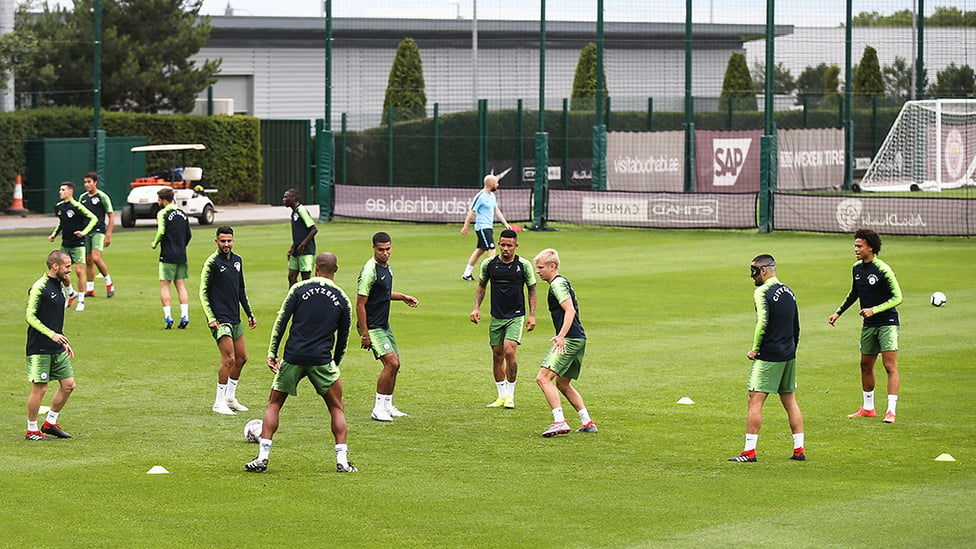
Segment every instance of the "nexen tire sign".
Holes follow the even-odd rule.
[[[759,148],[761,134],[760,130],[723,132],[717,131],[696,131],[696,170],[695,191],[700,192],[757,192],[759,188],[760,161]]]

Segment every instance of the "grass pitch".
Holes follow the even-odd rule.
[[[849,311],[833,329],[825,321],[849,290],[853,243],[848,235],[611,229],[558,225],[555,233],[521,233],[521,255],[531,258],[543,247],[557,247],[578,295],[589,341],[583,374],[577,384],[601,432],[540,438],[551,416],[533,380],[553,329],[541,297],[537,329],[523,338],[515,410],[484,408],[494,397],[486,323],[469,323],[475,286],[459,278],[475,239],[459,237],[456,226],[343,222],[320,224],[318,248],[338,254],[338,282],[352,297],[358,270],[371,254],[371,233],[384,229],[392,234],[395,289],[418,296],[417,310],[394,302],[391,318],[403,361],[394,402],[411,416],[385,425],[369,419],[379,365],[353,341],[342,367],[351,457],[360,473],[336,475],[326,407],[307,384],[285,406],[266,475],[243,472],[258,448],[243,441],[243,424],[262,415],[271,377],[264,364],[270,326],[286,290],[285,252],[291,234],[285,224],[239,226],[235,250],[244,257],[249,295],[260,325],[246,336],[251,357],[237,394],[253,410],[230,418],[210,413],[219,358],[200,309],[198,269],[213,247],[213,229],[195,226],[190,251],[191,324],[187,330],[163,331],[150,229],[119,229],[106,255],[117,289],[116,298],[89,298],[85,312],[67,311],[66,332],[78,354],[73,361],[78,385],[59,421],[76,438],[46,443],[25,442],[24,309],[27,288],[43,271],[49,245],[40,232],[0,236],[8,304],[0,313],[0,391],[1,545],[133,547],[185,546],[494,547],[790,546],[972,546],[976,485],[973,388],[976,384],[976,260],[969,239],[885,237],[882,258],[894,268],[903,290],[898,424],[845,418],[860,406],[857,315]],[[728,463],[742,447],[746,406],[747,353],[755,320],[747,264],[760,252],[776,256],[780,278],[797,292],[803,330],[798,358],[799,403],[804,414],[808,462],[789,461],[791,441],[785,415],[774,396],[767,404],[756,464]],[[930,307],[927,296],[936,289],[949,295],[945,308]],[[879,364],[878,406],[885,406],[884,373]],[[956,457],[956,462],[933,461],[942,452]],[[146,475],[157,464],[171,473]],[[578,422],[567,403],[567,416],[574,428]],[[686,395],[697,404],[676,405]]]

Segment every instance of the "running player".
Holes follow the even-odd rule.
[[[373,420],[388,422],[407,415],[396,408],[392,403],[392,398],[400,365],[396,342],[389,324],[390,301],[395,300],[402,301],[411,307],[417,307],[419,303],[416,297],[392,291],[393,281],[393,274],[388,262],[391,254],[391,237],[386,232],[379,232],[373,235],[373,257],[365,263],[358,277],[357,296],[357,328],[360,334],[362,349],[371,350],[375,358],[382,362],[382,370],[378,377],[374,408],[370,416]]]
[[[489,343],[492,349],[493,375],[497,390],[497,399],[487,406],[514,408],[514,393],[518,369],[516,352],[521,340],[523,325],[527,331],[532,331],[536,323],[536,280],[532,264],[527,260],[516,255],[518,245],[517,232],[507,229],[502,231],[498,243],[500,254],[493,258],[484,260],[481,265],[479,281],[476,291],[474,308],[470,315],[470,320],[477,325],[481,317],[480,308],[486,293],[486,286],[491,282],[491,319],[489,333]],[[529,311],[526,319],[525,290],[527,286],[528,291]]]
[[[84,290],[86,286],[85,257],[85,244],[86,236],[94,229],[98,220],[94,214],[74,198],[75,186],[73,182],[65,181],[59,187],[59,196],[61,200],[56,206],[56,214],[59,220],[57,225],[48,239],[52,243],[60,231],[62,235],[62,243],[61,250],[68,254],[72,261],[79,284],[77,293],[71,285],[70,280],[66,280],[66,285],[68,296],[67,306],[70,307],[77,298],[76,311],[83,311],[85,307],[84,300]]]
[[[106,287],[106,297],[114,297],[114,286],[106,264],[103,259],[103,249],[110,246],[115,222],[112,203],[109,196],[98,189],[99,180],[97,172],[87,172],[82,179],[87,192],[82,194],[81,203],[93,213],[98,220],[96,226],[86,237],[85,245],[86,279],[85,297],[94,297],[94,279],[96,266],[103,277]],[[104,222],[107,216],[108,223]]]
[[[201,273],[199,296],[212,334],[221,356],[215,400],[212,409],[216,414],[235,415],[235,411],[248,411],[247,407],[240,403],[236,397],[236,389],[244,366],[248,357],[240,311],[242,307],[248,319],[248,327],[253,330],[257,322],[252,312],[246,292],[242,258],[233,252],[234,232],[230,226],[221,226],[216,231],[215,241],[217,248],[204,263]]]
[[[462,279],[474,281],[472,274],[477,261],[486,250],[489,254],[489,259],[495,257],[495,245],[493,237],[493,225],[496,214],[507,230],[512,228],[505,218],[497,204],[495,193],[499,185],[499,177],[493,174],[484,176],[483,188],[473,199],[461,231],[461,236],[466,236],[471,222],[474,221],[475,232],[478,240],[474,251],[470,257],[462,275]]]

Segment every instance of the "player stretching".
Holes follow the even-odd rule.
[[[98,174],[94,172],[88,172],[83,177],[84,186],[87,192],[82,194],[81,203],[93,213],[98,220],[96,226],[86,237],[86,281],[85,297],[95,297],[94,287],[95,267],[102,274],[106,287],[106,297],[112,298],[115,294],[111,276],[103,259],[103,249],[110,246],[115,222],[112,203],[109,196],[98,189]],[[107,216],[108,223],[104,222]]]
[[[351,304],[345,293],[334,282],[334,275],[338,269],[337,258],[326,251],[315,258],[316,277],[291,286],[273,325],[268,352],[268,366],[275,375],[269,400],[264,416],[258,457],[245,465],[246,470],[253,472],[266,471],[273,438],[279,424],[280,410],[289,395],[297,395],[297,384],[303,377],[307,377],[319,395],[324,399],[331,415],[331,426],[335,441],[336,469],[338,473],[350,473],[359,471],[348,459],[347,431],[339,366],[345,352],[351,325]],[[277,358],[280,340],[290,319],[291,325],[282,360]]]
[[[863,319],[860,346],[860,364],[863,398],[862,407],[848,418],[877,417],[874,401],[875,375],[874,370],[877,357],[880,352],[887,375],[888,408],[883,419],[883,423],[894,423],[896,419],[896,408],[900,384],[898,368],[898,350],[899,316],[895,307],[902,302],[902,293],[893,271],[888,265],[875,256],[881,252],[882,238],[874,230],[861,228],[854,233],[854,249],[857,260],[852,269],[853,275],[852,287],[846,299],[827,320],[832,327],[838,319],[856,300],[860,300],[860,315]]]
[[[531,262],[515,254],[518,247],[517,232],[506,229],[501,233],[498,243],[500,254],[482,262],[475,298],[475,305],[469,319],[476,324],[481,320],[480,308],[486,292],[486,286],[491,282],[491,318],[489,334],[489,342],[492,349],[493,373],[497,389],[497,399],[487,406],[514,408],[514,393],[518,369],[516,353],[521,340],[523,325],[527,331],[532,331],[536,323],[536,280]],[[525,287],[528,287],[529,315],[525,318]]]
[[[309,280],[316,255],[315,240],[318,230],[306,207],[300,203],[300,198],[296,189],[287,189],[284,194],[282,200],[283,204],[292,210],[291,219],[292,245],[287,252],[288,264],[288,274],[289,286],[294,285],[297,281],[300,272],[303,280]]]
[[[382,369],[378,377],[374,408],[370,416],[373,420],[388,422],[407,415],[396,408],[392,403],[392,398],[400,365],[396,342],[389,324],[390,301],[395,300],[402,301],[411,307],[417,307],[419,303],[416,297],[392,291],[393,281],[393,273],[388,263],[392,246],[390,236],[384,232],[379,232],[373,235],[373,257],[365,263],[358,277],[357,298],[357,328],[361,337],[361,348],[372,351],[376,359],[381,361]]]
[[[27,376],[32,385],[27,405],[28,419],[25,439],[33,441],[52,440],[47,435],[59,438],[72,438],[57,423],[59,415],[71,393],[76,387],[70,358],[75,356],[67,338],[63,334],[64,312],[66,299],[61,286],[68,281],[71,272],[72,260],[68,253],[56,249],[48,255],[46,263],[48,272],[35,282],[30,289],[26,312],[27,324]],[[46,392],[48,383],[53,380],[59,380],[59,388],[52,401],[49,414],[39,430],[37,424],[40,405]]]
[[[174,323],[171,312],[171,282],[176,288],[180,305],[181,317],[177,328],[185,329],[189,322],[188,294],[185,283],[188,276],[188,268],[186,250],[192,235],[186,214],[173,203],[175,195],[173,189],[166,187],[157,192],[160,210],[157,214],[157,231],[152,246],[153,250],[160,245],[159,268],[160,296],[164,315],[165,329],[171,329]]]
[[[215,400],[212,409],[216,414],[235,415],[235,411],[248,411],[247,407],[241,404],[236,397],[236,390],[242,370],[248,358],[246,348],[243,325],[240,318],[240,309],[243,308],[248,320],[248,327],[253,330],[257,323],[248,301],[245,286],[242,257],[232,252],[234,241],[233,228],[221,225],[216,231],[215,242],[218,248],[205,262],[201,272],[200,299],[210,328],[221,356]]]
[[[499,185],[499,177],[493,174],[484,176],[484,187],[473,199],[461,230],[461,236],[467,236],[469,226],[473,220],[475,231],[478,240],[474,251],[469,259],[462,276],[463,280],[474,280],[472,273],[479,257],[487,250],[491,259],[495,256],[495,245],[493,237],[493,222],[496,214],[506,228],[511,229],[511,225],[506,221],[500,209],[497,205],[497,199],[494,193]]]
[[[79,284],[77,293],[72,286],[69,279],[65,279],[68,296],[67,308],[71,306],[77,298],[76,312],[85,310],[84,297],[84,290],[86,286],[85,257],[85,238],[96,226],[98,219],[84,206],[74,198],[75,185],[69,181],[64,181],[59,188],[59,196],[61,200],[56,206],[56,214],[58,218],[58,224],[48,239],[52,243],[60,231],[62,235],[62,244],[61,249],[71,258]]]
[[[745,446],[743,452],[728,460],[735,462],[755,462],[757,441],[762,423],[762,409],[769,393],[778,393],[788,416],[795,449],[790,459],[801,461],[805,460],[803,422],[801,413],[796,401],[795,359],[800,330],[795,296],[790,288],[778,281],[775,270],[776,264],[772,255],[763,254],[753,258],[750,267],[750,273],[757,288],[753,295],[757,318],[752,349],[747,352],[747,358],[753,362],[747,386],[749,393]]]
[[[551,408],[554,422],[541,434],[545,438],[568,433],[570,429],[564,417],[559,395],[560,391],[576,410],[583,425],[576,432],[596,433],[598,429],[590,417],[580,394],[570,383],[579,377],[586,346],[586,336],[579,317],[579,308],[575,293],[569,281],[558,273],[560,262],[557,250],[549,248],[540,252],[534,259],[537,275],[549,284],[548,307],[557,334],[549,340],[554,343],[542,362],[542,366],[536,380]]]

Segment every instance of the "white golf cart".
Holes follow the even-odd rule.
[[[214,221],[215,208],[212,201],[207,194],[217,192],[217,189],[205,188],[202,179],[202,169],[198,167],[186,167],[185,151],[199,151],[207,149],[203,144],[165,144],[131,147],[130,152],[154,152],[173,151],[173,159],[170,170],[158,171],[147,177],[137,178],[130,184],[131,190],[127,198],[127,204],[121,211],[121,223],[123,227],[134,227],[137,219],[155,218],[159,208],[157,201],[157,192],[164,187],[172,187],[175,193],[174,203],[190,217],[196,217],[201,225],[211,225]],[[182,162],[176,162],[178,153]]]

